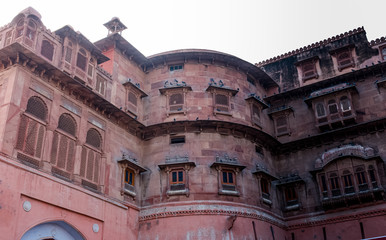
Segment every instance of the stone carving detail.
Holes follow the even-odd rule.
[[[375,157],[375,151],[373,148],[361,146],[362,145],[352,144],[348,144],[350,145],[346,145],[340,146],[336,148],[331,149],[322,154],[321,158],[318,158],[315,162],[315,169],[319,169],[324,167],[327,164],[337,158],[344,156],[355,156],[363,158]]]
[[[187,154],[180,156],[181,155],[171,156],[166,156],[165,161],[167,163],[174,163],[189,162],[189,159],[188,154]]]
[[[228,157],[230,156],[226,153],[225,152],[224,156],[219,156],[217,153],[216,158],[216,162],[225,163],[234,163],[234,164],[236,163],[237,165],[238,161],[237,157]]]
[[[164,84],[164,88],[179,87],[185,87],[187,86],[186,82],[182,81],[181,82],[180,84],[179,81],[176,79],[173,80],[175,81],[170,81],[166,80]]]

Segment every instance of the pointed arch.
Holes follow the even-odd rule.
[[[75,228],[69,224],[63,221],[51,221],[53,222],[48,222],[39,224],[35,226],[30,229],[25,233],[23,235],[20,240],[41,239],[56,239],[79,240],[85,240],[85,236],[84,238],[81,233]]]

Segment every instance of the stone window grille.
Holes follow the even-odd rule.
[[[46,129],[47,107],[44,101],[40,97],[34,96],[28,99],[26,111],[21,116],[16,147],[18,151],[17,158],[25,163],[34,167],[40,167],[40,160],[42,156],[43,144]]]

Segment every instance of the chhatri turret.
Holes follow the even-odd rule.
[[[113,34],[117,33],[121,34],[122,31],[128,28],[122,23],[118,17],[113,17],[110,21],[104,24],[104,25],[108,30],[108,36],[112,35]]]

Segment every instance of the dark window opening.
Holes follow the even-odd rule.
[[[170,138],[170,143],[173,144],[185,143],[185,136],[175,136]]]
[[[46,119],[47,111],[46,107],[43,101],[38,97],[32,97],[28,100],[26,112],[44,121]]]
[[[52,44],[48,41],[47,40],[43,40],[42,42],[41,51],[42,56],[43,56],[51,61],[52,61],[54,52],[54,48],[53,44]]]
[[[172,65],[174,66],[170,66],[169,69],[171,71],[182,70],[183,69],[183,65]]]

